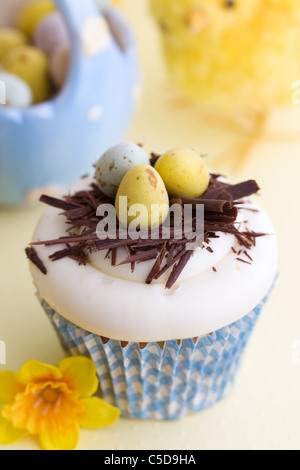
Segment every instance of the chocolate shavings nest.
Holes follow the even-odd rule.
[[[117,239],[100,240],[97,235],[96,229],[101,218],[96,216],[96,211],[99,205],[110,203],[113,201],[103,194],[95,183],[92,183],[89,189],[58,199],[43,195],[40,201],[48,205],[62,210],[62,215],[66,218],[66,222],[69,227],[68,235],[55,240],[33,242],[26,251],[28,258],[40,269],[43,274],[48,274],[45,266],[38,256],[34,247],[39,245],[52,246],[64,244],[64,248],[55,252],[50,256],[50,260],[55,261],[68,257],[77,261],[79,265],[86,265],[89,261],[89,254],[98,251],[105,250],[113,266],[118,266],[117,262],[118,248],[125,248],[128,257],[120,264],[130,264],[133,272],[136,263],[154,260],[153,266],[145,282],[150,285],[153,280],[159,279],[167,270],[172,269],[165,286],[167,290],[172,288],[195,251],[187,249],[187,245],[192,240],[172,238],[164,239],[162,226],[158,230],[158,239],[147,239],[143,238],[136,240],[130,238],[124,239],[119,239],[117,229]],[[204,204],[204,240],[206,244],[210,244],[210,239],[217,238],[219,232],[233,234],[242,248],[237,252],[233,247],[233,252],[237,254],[237,259],[244,263],[251,263],[252,259],[247,250],[254,246],[257,238],[266,234],[239,230],[235,223],[238,215],[239,207],[245,202],[241,200],[256,193],[260,189],[255,181],[251,180],[235,185],[230,185],[219,180],[220,175],[211,174],[209,188],[201,197],[194,199],[184,198],[170,200],[170,206],[174,203],[180,203],[184,211],[184,204],[192,204],[194,208],[198,204]],[[240,257],[242,253],[246,256],[247,260]],[[208,251],[212,252],[211,248],[207,247]]]

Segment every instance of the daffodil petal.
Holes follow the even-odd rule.
[[[96,373],[96,369],[95,365],[92,360],[83,356],[78,356],[74,357],[70,357],[63,360],[58,366],[63,375],[63,378],[67,383],[70,389],[78,391],[80,397],[90,397],[97,391],[99,383]]]
[[[43,381],[60,380],[62,377],[62,375],[58,368],[51,365],[41,363],[40,361],[31,360],[26,363],[20,370],[20,371],[16,373],[16,378],[20,383],[25,384],[39,382]]]
[[[85,408],[84,412],[78,417],[79,425],[84,428],[92,429],[96,429],[108,426],[115,424],[118,420],[120,416],[120,410],[114,406],[110,405],[101,399],[94,397],[86,399],[82,399],[81,402],[84,404]]]
[[[77,446],[79,438],[79,427],[77,423],[73,423],[73,424],[64,429],[57,429],[57,427],[53,427],[51,430],[46,433],[40,433],[39,438],[40,445],[43,450],[53,450],[64,451],[75,450]]]
[[[14,373],[10,371],[1,371],[0,374],[0,404],[7,404],[13,401],[16,394],[24,390],[24,386],[22,385],[17,381],[15,373]]]
[[[0,412],[0,444],[3,445],[7,445],[12,444],[28,436],[28,432],[23,430],[17,429],[14,428],[12,424],[3,417]]]

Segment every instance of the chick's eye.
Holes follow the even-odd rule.
[[[230,9],[230,8],[234,8],[236,5],[236,1],[234,0],[225,0],[223,3],[224,7]]]

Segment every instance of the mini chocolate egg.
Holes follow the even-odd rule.
[[[169,211],[169,198],[166,188],[162,179],[155,169],[149,165],[143,164],[134,167],[126,173],[119,187],[115,201],[115,206],[118,219],[123,226],[129,226],[137,218],[141,229],[145,229],[151,227],[155,228],[161,225],[167,218]]]
[[[33,103],[36,104],[48,100],[50,97],[52,89],[49,74],[49,69],[48,60],[45,54],[38,49],[31,46],[22,46],[13,50],[6,55],[2,63],[3,69],[7,72],[16,75],[25,81],[31,88],[33,95]]]
[[[200,155],[193,150],[188,148],[182,148],[169,151],[160,157],[155,164],[155,168],[162,178],[170,195],[173,197],[181,197],[196,198],[201,196],[206,190],[209,184],[210,177],[208,168],[206,163]]]
[[[59,89],[63,87],[65,83],[68,76],[70,67],[71,59],[71,47],[67,44],[65,44],[60,47],[54,50],[50,57],[50,74],[52,79],[54,83]]]
[[[69,37],[68,31],[64,20],[61,14],[57,11],[49,15],[48,15],[40,21],[35,30],[33,37],[33,41],[36,47],[37,47],[49,55],[56,49],[70,42]]]
[[[19,13],[17,20],[17,24],[18,28],[22,30],[27,36],[31,38],[38,24],[43,18],[49,14],[53,13],[56,9],[54,2],[50,0],[33,0],[24,6]]]
[[[4,87],[5,103],[0,102],[0,106],[4,106],[9,107],[22,109],[31,106],[33,98],[31,90],[27,83],[20,78],[14,75],[4,72],[0,72],[0,82],[4,83]]]
[[[25,44],[27,43],[27,39],[25,35],[20,31],[18,29],[12,28],[3,28],[1,29],[0,30],[0,62],[2,61],[5,55],[15,48]]]
[[[96,167],[96,172],[95,176],[98,184],[102,192],[108,196],[113,198],[116,196],[120,183],[128,171],[137,165],[145,164],[149,166],[149,158],[143,149],[138,145],[131,143],[120,143],[109,149],[99,160]]]

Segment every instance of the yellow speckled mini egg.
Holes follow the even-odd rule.
[[[15,75],[24,80],[31,88],[33,95],[33,103],[35,104],[43,102],[50,98],[52,89],[49,74],[49,67],[48,60],[45,54],[35,47],[25,45],[14,49],[6,55],[2,63],[3,69],[7,72]]]
[[[160,157],[155,164],[155,168],[162,178],[169,193],[172,197],[184,197],[195,198],[201,196],[206,190],[209,184],[209,171],[206,163],[200,155],[193,150],[188,148],[181,148],[169,151]]]
[[[8,53],[15,48],[20,46],[24,44],[26,44],[27,40],[24,34],[20,31],[14,28],[2,28],[0,31],[0,62],[1,62],[7,53]]]
[[[134,167],[127,172],[120,185],[116,196],[115,205],[117,216],[122,225],[127,226],[138,219],[141,229],[152,227],[157,227],[165,221],[169,212],[169,197],[164,183],[160,176],[154,168],[149,165],[143,164]]]
[[[17,19],[17,25],[19,29],[25,33],[28,37],[32,36],[39,22],[48,15],[52,13],[56,10],[56,4],[51,0],[33,0],[26,4],[21,10]]]

